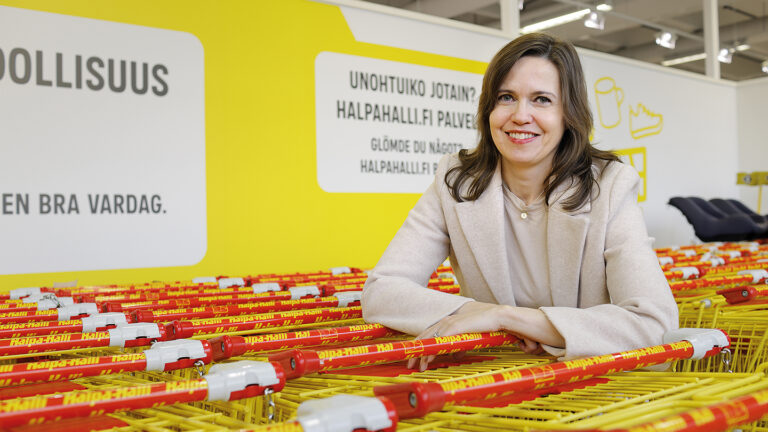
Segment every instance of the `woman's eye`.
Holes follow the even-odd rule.
[[[500,102],[510,102],[514,101],[514,98],[509,94],[501,94],[503,95],[499,95],[498,100]]]
[[[543,104],[547,104],[551,103],[551,99],[545,96],[537,96],[534,100],[535,102]]]

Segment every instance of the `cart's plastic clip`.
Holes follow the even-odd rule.
[[[239,277],[237,278],[223,278],[218,280],[219,285],[219,289],[225,289],[233,286],[242,287],[246,285],[244,279]]]
[[[154,343],[151,348],[144,351],[147,365],[146,368],[149,371],[163,371],[168,363],[173,363],[183,359],[188,359],[195,360],[209,358],[206,360],[210,361],[210,357],[205,352],[203,341],[199,340],[185,339]]]
[[[751,270],[745,270],[737,272],[740,275],[751,275],[753,278],[752,284],[757,284],[762,283],[768,280],[768,271],[764,269],[755,269]]]
[[[74,317],[82,315],[86,315],[91,316],[99,313],[96,303],[75,303],[75,304],[64,306],[57,309],[58,313],[58,321],[63,321],[70,320]]]
[[[297,300],[309,296],[318,297],[321,295],[320,290],[317,285],[310,285],[306,286],[300,286],[289,288],[289,292],[291,293],[291,300]]]
[[[214,401],[218,400],[225,401],[229,401],[233,393],[244,390],[249,386],[258,386],[262,387],[275,386],[285,382],[283,377],[282,381],[279,376],[284,376],[281,371],[276,370],[281,366],[272,363],[247,360],[237,361],[239,362],[213,364],[204,378],[208,384],[208,401]]]
[[[131,341],[139,339],[158,339],[162,336],[160,332],[158,324],[154,323],[132,323],[108,330],[110,337],[110,346],[117,347],[125,347],[126,341]]]
[[[197,284],[212,283],[216,283],[217,281],[216,277],[211,276],[209,277],[197,277],[193,279],[192,278],[192,283]]]
[[[338,299],[338,303],[337,307],[347,307],[350,303],[355,302],[359,302],[361,299],[362,291],[345,291],[341,292],[338,292],[333,295]]]
[[[254,294],[258,294],[268,292],[276,292],[282,290],[281,286],[275,282],[270,282],[268,283],[256,283],[252,285],[253,291]]]
[[[88,333],[95,332],[100,328],[106,328],[111,326],[118,327],[128,324],[125,314],[117,312],[109,312],[107,313],[101,313],[82,318],[82,333]]]
[[[342,274],[351,274],[352,272],[351,268],[349,267],[334,267],[330,269],[332,275],[334,276]]]
[[[323,399],[308,400],[300,404],[297,410],[297,419],[305,432],[350,432],[361,429],[372,431],[387,431],[395,429],[397,422],[397,415],[391,408],[391,402],[378,398],[343,394]]]
[[[10,290],[9,294],[11,300],[16,300],[35,294],[40,294],[41,290],[40,287],[27,287],[23,288],[18,288]]]
[[[726,264],[726,261],[721,257],[713,257],[712,259],[708,260],[710,264],[711,267],[715,267],[722,266]]]
[[[694,350],[690,359],[697,360],[712,355],[717,354],[722,349],[730,346],[730,340],[728,335],[723,331],[719,329],[679,328],[665,333],[663,337],[663,343],[667,344],[680,341],[688,341],[692,345]]]
[[[699,278],[700,274],[698,267],[688,266],[686,267],[678,267],[672,268],[668,271],[681,271],[683,274],[683,279]]]

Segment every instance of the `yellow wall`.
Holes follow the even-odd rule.
[[[338,7],[301,0],[263,1],[259,0],[221,1],[199,0],[0,0],[2,5],[187,32],[197,36],[203,45],[205,58],[206,134],[208,253],[198,265],[184,267],[54,273],[0,276],[0,289],[27,286],[50,286],[53,282],[78,279],[80,285],[184,279],[219,274],[237,275],[324,269],[334,266],[372,267],[418,198],[418,194],[335,194],[323,192],[317,185],[314,104],[314,58],[320,51],[331,51],[482,74],[484,63],[355,42]],[[71,245],[51,245],[51,247],[73,247],[72,254],[78,251]],[[40,29],[55,37],[55,29]]]

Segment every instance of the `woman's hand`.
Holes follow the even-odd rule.
[[[537,309],[524,308],[478,302],[467,302],[454,313],[444,318],[418,335],[415,339],[423,339],[467,333],[506,331],[517,336],[522,340],[518,344],[521,350],[529,354],[540,354],[544,351],[539,342],[550,343],[555,346],[562,346],[564,342],[561,335],[555,329],[543,313]],[[425,357],[409,359],[407,366],[413,370],[418,362],[420,371],[426,370],[428,364],[434,360],[435,356],[425,356]]]
[[[527,354],[538,355],[545,353],[543,347],[537,342],[531,339],[521,337],[517,345],[521,350]]]
[[[498,331],[500,328],[498,320],[500,311],[497,309],[505,306],[478,302],[468,302],[463,305],[453,314],[444,318],[418,335],[415,339],[423,339],[448,336],[465,333]],[[428,364],[435,360],[434,355],[408,359],[407,368],[414,369],[417,363],[420,371],[427,370]]]

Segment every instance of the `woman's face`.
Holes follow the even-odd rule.
[[[558,70],[552,62],[545,58],[526,56],[518,60],[506,75],[497,92],[495,107],[488,118],[492,137],[496,147],[501,154],[503,167],[525,169],[532,168],[545,173],[549,173],[556,148],[559,144],[564,132],[564,120]]]

